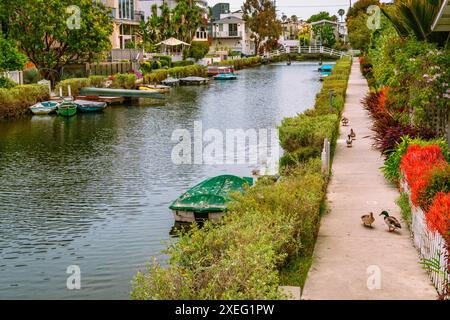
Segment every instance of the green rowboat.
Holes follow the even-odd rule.
[[[77,106],[74,102],[70,101],[63,101],[59,106],[57,110],[57,114],[61,116],[70,117],[76,114],[77,110]]]
[[[175,221],[180,222],[190,222],[208,220],[206,219],[215,220],[219,219],[224,215],[227,210],[227,204],[231,199],[230,194],[236,192],[244,192],[246,187],[253,185],[253,178],[247,177],[243,178],[231,175],[222,175],[216,177],[210,178],[202,182],[190,189],[173,202],[169,208],[173,211]]]

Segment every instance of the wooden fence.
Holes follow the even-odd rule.
[[[64,66],[61,72],[61,78],[67,78],[68,76],[75,77],[87,77],[91,75],[102,75],[107,76],[116,74],[121,73],[127,73],[131,70],[138,70],[140,65],[136,62],[101,62],[99,63],[90,63]]]
[[[125,60],[134,61],[138,61],[144,58],[144,49],[112,49],[111,52],[111,61],[118,61]]]
[[[17,83],[17,84],[22,85],[23,83],[23,71],[8,71],[6,72],[2,72],[0,73],[0,77],[5,77],[10,79]]]

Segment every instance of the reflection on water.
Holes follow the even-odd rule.
[[[173,89],[164,106],[126,106],[109,108],[102,114],[82,114],[69,118],[53,116],[35,116],[18,120],[0,122],[0,298],[127,299],[130,289],[130,280],[136,271],[144,268],[151,255],[163,258],[160,252],[171,238],[169,233],[173,225],[173,217],[167,206],[183,192],[206,177],[227,173],[248,176],[252,168],[248,165],[174,165],[171,161],[172,142],[171,136],[174,129],[189,129],[192,133],[194,121],[202,121],[204,130],[213,128],[221,130],[239,128],[245,129],[274,128],[284,116],[292,116],[313,105],[314,97],[320,87],[316,63],[299,63],[288,66],[281,64],[239,71],[239,80],[227,82],[214,81],[207,87],[181,87]],[[69,265],[79,265],[81,269],[81,290],[66,290],[66,270]]]

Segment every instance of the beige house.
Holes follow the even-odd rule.
[[[141,9],[139,0],[102,0],[103,3],[112,10],[111,14],[114,19],[114,30],[111,37],[112,49],[123,49],[132,44],[138,41],[136,34],[141,20],[144,19],[144,13]]]
[[[210,52],[236,51],[246,55],[251,55],[255,54],[254,41],[250,39],[251,33],[242,17],[243,15],[242,10],[228,14],[222,14],[220,19],[213,22],[212,31],[212,37],[213,39]]]

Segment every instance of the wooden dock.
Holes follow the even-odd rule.
[[[142,90],[115,89],[85,87],[80,89],[80,95],[89,96],[99,96],[112,97],[135,98],[146,98],[161,99],[165,99],[165,94],[157,92]]]

